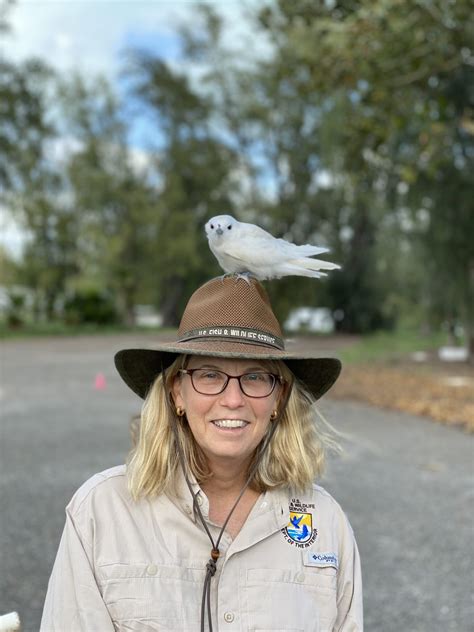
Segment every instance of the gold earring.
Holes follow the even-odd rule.
[[[179,406],[177,407],[176,408],[176,413],[178,417],[183,417],[185,413],[185,409],[183,407]]]
[[[273,421],[278,417],[278,411],[276,408],[271,414],[270,416],[270,420]]]

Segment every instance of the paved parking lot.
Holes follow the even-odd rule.
[[[473,439],[456,429],[440,426],[422,418],[374,409],[360,404],[334,402],[326,398],[320,406],[333,425],[345,433],[343,455],[331,458],[323,485],[339,500],[353,524],[362,557],[367,632],[472,632],[473,542]],[[128,421],[139,409],[140,401],[124,386],[111,363],[114,351],[125,347],[152,345],[152,336],[119,336],[9,341],[2,344],[0,392],[1,419],[0,478],[0,614],[16,609],[22,618],[24,632],[37,631],[48,578],[63,527],[64,507],[75,489],[93,473],[124,461],[129,444]],[[105,376],[105,390],[94,389],[95,379],[100,372]]]

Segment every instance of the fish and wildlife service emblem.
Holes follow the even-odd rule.
[[[309,505],[301,502],[297,499],[292,499],[290,504],[289,521],[288,525],[281,531],[288,543],[299,548],[305,548],[311,546],[314,542],[317,536],[317,529],[313,527],[313,518],[312,513],[307,511],[309,509],[314,509],[314,504]]]

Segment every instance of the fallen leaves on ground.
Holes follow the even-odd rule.
[[[380,363],[367,364],[346,365],[339,379],[329,394],[335,398],[348,398],[363,401],[379,407],[393,409],[430,417],[435,420],[446,424],[463,426],[468,432],[474,432],[474,371],[464,365],[461,369],[432,367],[419,367],[415,365],[388,366]]]

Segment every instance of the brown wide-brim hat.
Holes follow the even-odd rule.
[[[141,398],[145,398],[151,385],[159,374],[171,365],[178,355],[185,354],[229,358],[267,360],[282,360],[299,380],[303,383],[317,400],[336,382],[341,370],[341,362],[335,358],[319,357],[309,350],[305,353],[286,352],[280,326],[274,314],[266,291],[256,279],[239,276],[226,276],[212,279],[194,292],[185,308],[178,332],[177,340],[173,342],[159,342],[150,349],[124,349],[115,354],[115,365],[124,382]]]

